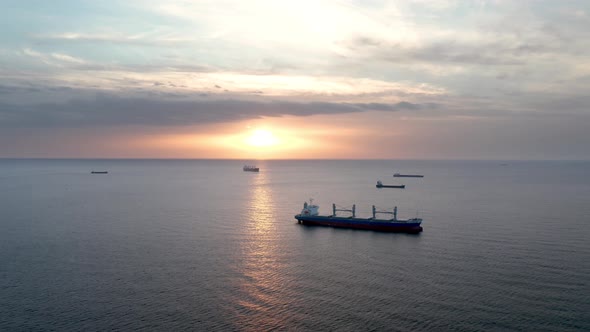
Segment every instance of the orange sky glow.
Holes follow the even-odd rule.
[[[201,129],[196,133],[177,133],[167,134],[139,141],[137,143],[158,150],[168,151],[174,154],[182,151],[182,156],[190,158],[256,159],[290,159],[313,158],[345,158],[352,153],[349,148],[353,145],[351,139],[362,130],[340,129],[336,126],[314,122],[316,117],[304,118],[289,117],[287,118],[271,118],[228,125],[215,126],[204,133]]]

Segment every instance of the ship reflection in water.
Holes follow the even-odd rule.
[[[277,233],[276,218],[273,207],[273,193],[268,180],[268,174],[260,173],[251,181],[249,199],[246,200],[248,215],[244,238],[241,242],[241,254],[242,260],[238,266],[234,296],[232,303],[237,327],[241,330],[266,330],[278,328],[285,325],[284,316],[279,312],[288,308],[287,303],[292,300],[285,285],[288,281],[288,275],[283,271],[286,266],[284,258],[279,246],[280,237]]]

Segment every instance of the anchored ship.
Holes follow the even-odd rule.
[[[243,167],[243,171],[254,172],[259,172],[259,168],[251,165],[246,165]]]
[[[377,181],[376,188],[395,188],[404,189],[405,187],[405,185],[383,185],[381,181]]]
[[[393,176],[396,177],[409,177],[422,178],[425,176],[423,175],[406,174],[395,173]]]
[[[397,207],[394,207],[393,211],[378,211],[374,205],[372,207],[373,217],[369,218],[357,218],[355,214],[356,212],[356,207],[354,204],[351,209],[337,209],[335,204],[333,204],[333,214],[325,216],[319,215],[319,206],[314,204],[312,199],[309,203],[305,202],[301,213],[294,216],[300,224],[309,225],[326,226],[342,228],[360,229],[391,232],[420,233],[423,229],[421,226],[422,219],[418,218],[414,218],[405,220],[397,218]],[[394,217],[391,219],[377,219],[376,214],[388,214]],[[347,217],[337,216],[336,212],[350,212],[351,216]]]

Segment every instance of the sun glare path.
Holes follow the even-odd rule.
[[[257,147],[268,147],[276,145],[280,142],[270,131],[262,129],[256,129],[246,140],[246,144]]]

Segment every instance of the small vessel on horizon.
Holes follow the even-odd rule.
[[[299,224],[310,225],[335,227],[340,228],[361,229],[388,232],[421,233],[423,229],[421,226],[422,219],[418,218],[413,218],[405,220],[397,218],[397,206],[391,211],[378,211],[374,205],[372,207],[373,217],[369,218],[357,218],[355,214],[357,206],[353,205],[351,209],[337,209],[335,204],[333,204],[333,214],[326,216],[319,215],[319,206],[314,204],[311,198],[309,204],[305,202],[301,213],[294,216],[297,220]],[[393,215],[393,219],[377,219],[376,214],[388,214]],[[338,212],[350,212],[352,216],[346,217],[342,217],[335,214]]]
[[[395,173],[393,176],[394,177],[409,177],[422,178],[425,176],[423,175],[406,174]]]
[[[383,185],[381,181],[377,181],[376,188],[395,188],[404,189],[405,187],[405,185]]]
[[[252,165],[246,165],[243,167],[243,171],[252,172],[259,172],[259,167],[256,167]]]
[[[91,171],[91,174],[108,174],[108,171]]]

